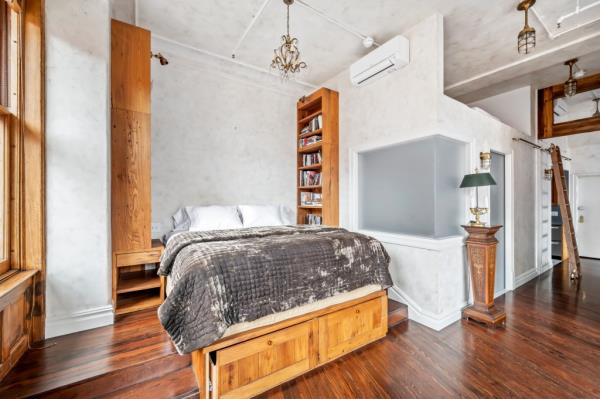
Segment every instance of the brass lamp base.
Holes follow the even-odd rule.
[[[480,217],[488,212],[488,208],[484,208],[472,207],[474,208],[470,208],[470,212],[475,216],[476,220],[474,221],[470,221],[470,225],[473,226],[481,227],[485,227],[485,223],[481,222]]]

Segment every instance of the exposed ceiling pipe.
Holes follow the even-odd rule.
[[[348,25],[337,20],[331,17],[320,10],[315,8],[303,0],[296,0],[299,4],[310,10],[316,14],[329,22],[354,35],[362,40],[365,47],[370,47],[373,45],[377,47],[381,45],[372,39],[372,37],[364,35]]]
[[[540,22],[548,34],[548,35],[552,41],[562,35],[596,22],[600,20],[600,18],[596,18],[585,22],[581,24],[577,25],[565,30],[560,30],[556,33],[550,30],[548,26],[544,20],[536,10],[535,6],[530,9],[536,17]],[[593,7],[600,6],[600,1],[596,1],[583,7],[579,7],[579,0],[577,0],[576,10],[558,18],[556,22],[559,30],[562,23],[567,19],[577,15]]]
[[[250,23],[246,28],[242,35],[236,44],[232,51],[231,58],[235,59],[237,51],[247,36],[250,31],[264,11],[266,7],[270,2],[272,0],[265,0],[257,12],[253,17]]]

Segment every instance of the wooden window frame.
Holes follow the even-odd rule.
[[[0,132],[3,136],[4,150],[3,158],[4,164],[1,171],[4,175],[3,190],[0,194],[4,196],[3,207],[0,212],[3,212],[3,240],[2,244],[4,248],[3,253],[4,257],[0,259],[0,282],[10,277],[20,270],[13,260],[13,241],[15,213],[13,191],[18,189],[18,176],[13,173],[13,162],[14,156],[13,149],[15,149],[14,141],[18,138],[21,132],[20,120],[21,114],[20,102],[21,98],[21,86],[20,81],[22,73],[21,65],[22,47],[22,23],[21,2],[6,0],[7,6],[10,13],[10,31],[9,35],[10,53],[8,69],[9,69],[8,82],[8,106],[0,106],[0,115],[2,128]]]
[[[30,336],[32,343],[44,339],[45,325],[45,156],[44,114],[45,108],[44,0],[5,0],[12,10],[11,31],[11,43],[10,102],[8,107],[0,107],[0,116],[8,120],[6,153],[8,166],[4,172],[9,175],[7,181],[9,189],[5,191],[8,232],[7,236],[8,244],[7,250],[10,267],[9,272],[0,278],[12,278],[15,274],[35,272],[33,291]]]
[[[600,117],[591,117],[558,123],[554,123],[554,100],[564,97],[564,84],[560,83],[543,89],[538,90],[538,139],[546,139],[600,130]],[[600,88],[600,74],[585,77],[577,80],[577,93],[581,93]]]

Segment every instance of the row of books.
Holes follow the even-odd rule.
[[[299,147],[302,147],[314,144],[322,140],[322,136],[320,135],[314,135],[316,136],[312,136],[305,138],[303,138],[299,139]]]
[[[320,215],[314,214],[310,214],[310,213],[306,215],[306,221],[305,219],[306,224],[313,225],[321,225],[322,223],[322,216]]]
[[[321,193],[313,192],[306,192],[302,191],[301,193],[300,191],[300,201],[301,205],[306,206],[321,206],[322,204],[322,195]]]
[[[316,186],[321,185],[321,173],[317,171],[300,171],[300,186]]]
[[[318,115],[310,120],[308,124],[301,130],[301,134],[303,134],[318,130],[322,128],[322,123],[323,125],[322,119],[322,115]]]
[[[321,155],[321,151],[320,151],[313,153],[303,154],[302,159],[302,165],[304,166],[308,166],[316,164],[320,164],[322,160]]]

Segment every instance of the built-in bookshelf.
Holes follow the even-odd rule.
[[[339,221],[338,167],[339,159],[338,141],[339,133],[339,115],[338,93],[322,87],[310,95],[299,99],[297,106],[297,224],[321,224],[331,226],[337,226]]]

